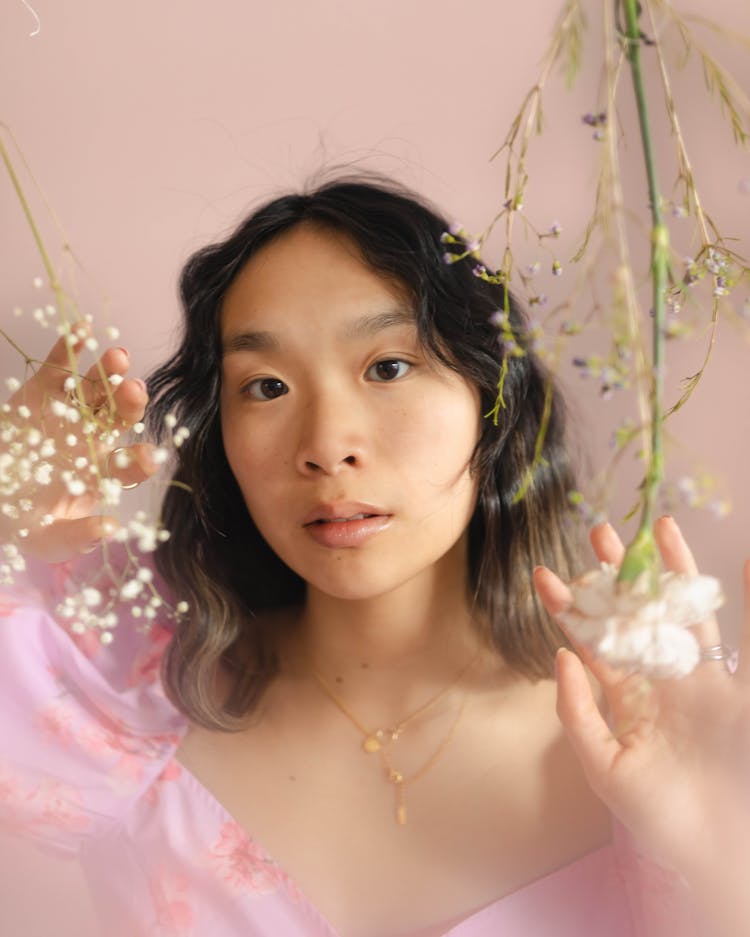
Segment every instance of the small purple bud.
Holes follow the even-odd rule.
[[[449,226],[449,231],[451,235],[456,236],[461,235],[464,230],[463,225],[459,222],[453,221]]]

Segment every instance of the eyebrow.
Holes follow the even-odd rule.
[[[342,338],[347,341],[354,341],[372,337],[388,329],[405,325],[416,326],[416,319],[413,309],[405,306],[399,306],[379,313],[364,315],[347,324],[342,333]],[[276,333],[261,330],[259,331],[249,331],[231,334],[224,339],[222,346],[222,355],[226,355],[239,352],[257,352],[280,351],[281,343]]]

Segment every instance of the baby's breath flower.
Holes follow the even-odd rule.
[[[41,486],[46,486],[52,483],[53,467],[49,462],[41,462],[35,469],[33,475],[34,481]]]
[[[173,437],[173,441],[174,445],[178,448],[182,446],[183,442],[189,437],[190,433],[189,429],[184,426],[180,426],[176,431]]]
[[[99,482],[99,490],[103,505],[112,506],[119,505],[122,491],[122,485],[118,480],[109,478],[102,478]]]
[[[112,341],[117,340],[120,336],[120,330],[116,327],[112,326],[108,326],[105,330],[105,334],[107,338]]]
[[[86,587],[81,590],[80,595],[82,603],[89,607],[93,607],[97,606],[101,603],[102,599],[101,593],[96,589],[92,587]]]
[[[120,590],[120,597],[125,600],[130,600],[135,598],[140,594],[143,589],[143,584],[138,579],[134,578],[126,581],[122,586]]]
[[[16,377],[10,377],[5,379],[5,383],[9,391],[13,393],[20,389],[21,383]]]
[[[124,379],[122,375],[116,373],[112,373],[108,378],[109,383],[114,387],[118,387],[119,385],[123,383]]]

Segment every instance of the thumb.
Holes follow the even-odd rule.
[[[96,515],[72,519],[57,519],[49,527],[34,530],[24,544],[24,553],[48,563],[60,563],[74,558],[79,555],[91,552],[105,539],[109,539],[118,527],[117,521],[113,517]]]
[[[588,781],[594,791],[600,794],[605,778],[622,746],[612,733],[597,704],[583,664],[576,654],[564,648],[559,648],[555,660],[555,668],[557,684],[557,713],[582,766]]]

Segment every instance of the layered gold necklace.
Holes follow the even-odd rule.
[[[394,767],[386,750],[386,746],[399,740],[405,728],[412,722],[427,712],[454,687],[460,682],[478,658],[481,652],[478,652],[450,683],[418,708],[391,728],[367,728],[318,672],[314,670],[310,671],[325,694],[359,731],[363,735],[362,747],[365,753],[379,755],[385,770],[385,777],[395,787],[396,807],[395,816],[399,825],[406,825],[407,815],[405,800],[405,787],[422,777],[431,769],[445,750],[454,734],[464,709],[465,697],[461,701],[456,714],[447,732],[435,750],[419,768],[407,776]]]

